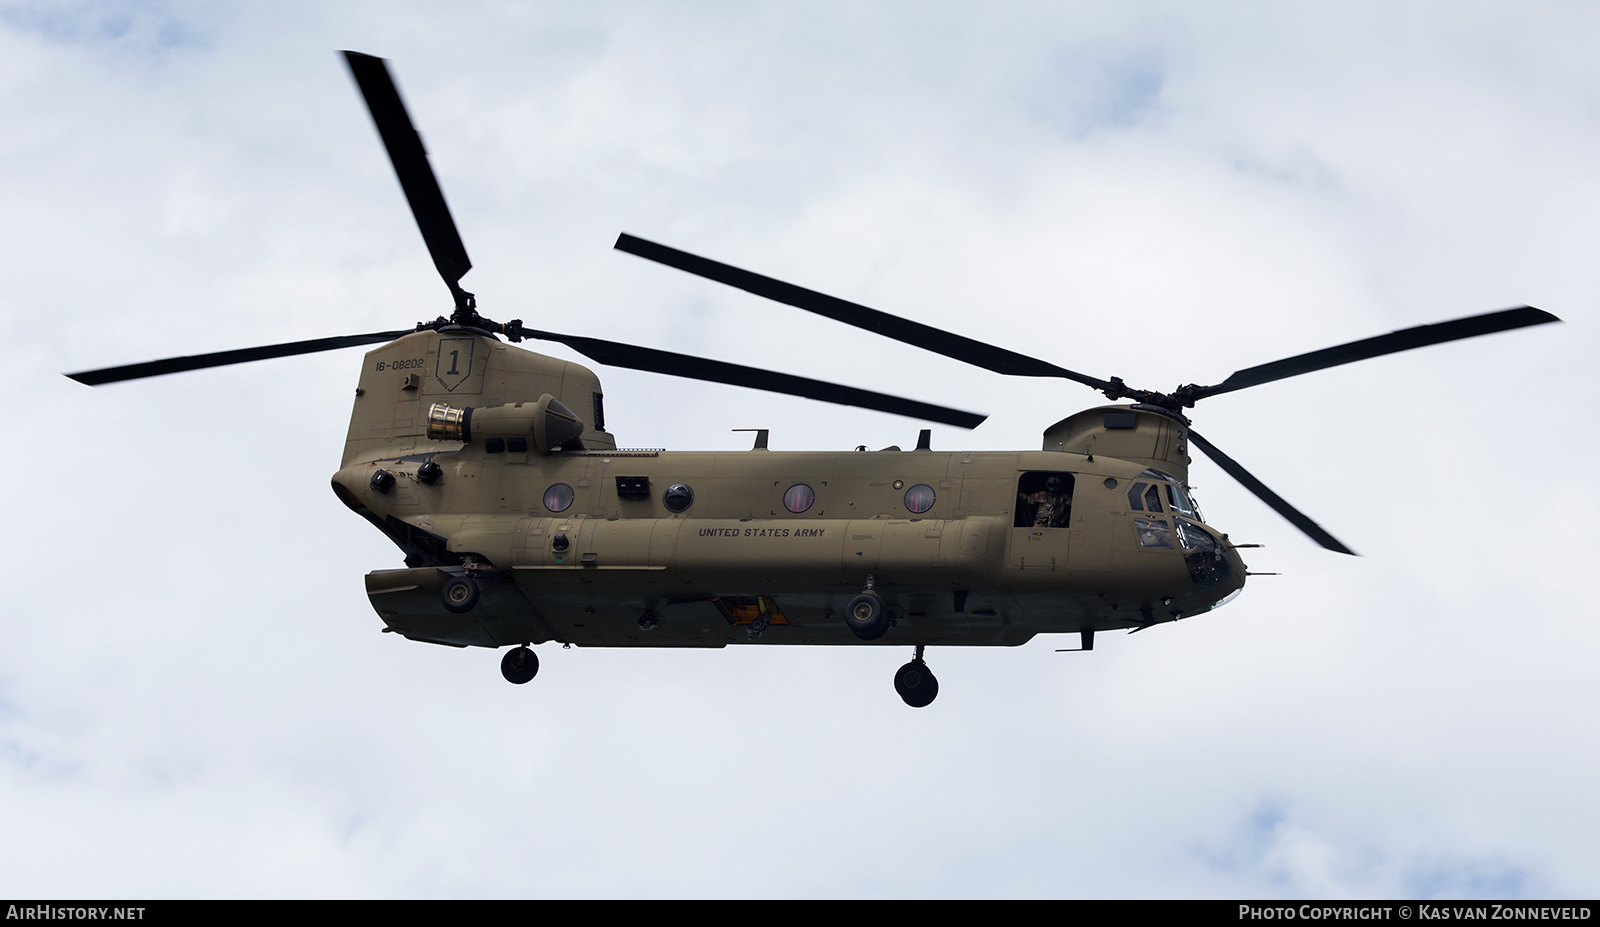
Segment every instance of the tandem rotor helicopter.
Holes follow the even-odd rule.
[[[911,451],[776,452],[759,430],[749,452],[690,452],[621,448],[606,428],[600,381],[585,367],[511,346],[524,340],[555,341],[601,364],[754,388],[973,428],[984,416],[889,395],[687,355],[489,320],[459,283],[471,265],[426,154],[383,59],[348,51],[343,54],[378,130],[436,267],[454,298],[453,313],[415,327],[197,355],[69,374],[92,385],[368,344],[334,492],[339,500],[395,542],[406,567],[369,572],[365,589],[386,630],[423,643],[508,649],[501,663],[506,680],[526,684],[539,670],[532,643],[628,647],[722,647],[734,643],[906,646],[915,654],[894,676],[895,691],[913,708],[931,704],[939,687],[923,658],[927,646],[1021,645],[1040,633],[1076,633],[1091,651],[1096,631],[1136,630],[1209,612],[1239,593],[1247,576],[1239,547],[1203,520],[1186,487],[1192,445],[1324,548],[1349,555],[1352,551],[1190,427],[1186,411],[1205,398],[1382,355],[1559,320],[1527,306],[1402,330],[1240,370],[1218,384],[1152,392],[1094,376],[624,234],[615,248],[998,373],[1073,380],[1116,403],[1080,411],[1044,429],[1041,449],[1005,452],[933,451],[927,430]]]

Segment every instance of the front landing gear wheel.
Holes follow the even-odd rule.
[[[847,604],[844,617],[845,624],[860,640],[871,641],[882,637],[891,628],[892,620],[877,595],[869,591],[856,596]]]
[[[934,700],[938,693],[938,682],[921,658],[919,646],[919,652],[917,657],[903,666],[896,672],[894,680],[895,689],[905,703],[914,708],[926,707]]]
[[[502,659],[501,670],[505,679],[514,684],[525,684],[535,677],[539,668],[539,661],[535,652],[524,645],[507,652]]]
[[[480,593],[478,585],[470,576],[453,576],[441,588],[441,600],[447,610],[456,614],[463,614],[472,610],[479,601]]]

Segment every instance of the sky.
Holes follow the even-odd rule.
[[[1585,3],[519,3],[0,3],[0,373],[10,401],[4,553],[15,574],[0,621],[0,895],[52,897],[953,897],[1562,898],[1600,893],[1595,562],[1596,316],[1600,230],[1600,9]],[[900,649],[741,647],[699,652],[542,647],[539,678],[508,686],[491,651],[441,648],[381,634],[360,577],[400,565],[398,550],[332,496],[360,349],[87,389],[59,374],[159,357],[408,326],[450,308],[338,49],[388,57],[475,265],[463,282],[489,317],[781,370],[990,414],[976,431],[934,426],[934,449],[1035,449],[1046,426],[1101,399],[1076,383],[1000,377],[611,250],[624,231],[1138,387],[1162,389],[1390,330],[1529,303],[1565,322],[1382,358],[1210,399],[1194,412],[1197,429],[1363,556],[1324,552],[1204,459],[1189,474],[1208,521],[1255,549],[1249,587],[1218,612],[1064,654],[1076,638],[1041,637],[1022,647],[932,649],[939,700],[912,711],[891,690]],[[603,368],[608,426],[623,446],[740,451],[761,427],[780,451],[911,445],[923,422],[768,394]]]

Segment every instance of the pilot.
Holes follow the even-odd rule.
[[[1050,527],[1055,528],[1065,527],[1069,524],[1071,497],[1063,477],[1051,474],[1046,480],[1045,489],[1022,497],[1024,502],[1035,506],[1034,510],[1033,527],[1038,528]]]

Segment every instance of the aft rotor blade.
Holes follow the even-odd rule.
[[[1270,507],[1326,549],[1354,556],[1354,552],[1316,523],[1266,486],[1251,473],[1196,432],[1192,428],[1188,432],[1190,440],[1227,473],[1238,481]]]
[[[438,271],[460,304],[460,280],[472,266],[427,156],[423,143],[410,118],[383,59],[351,51],[344,51],[343,55],[368,107],[420,230]]]
[[[65,375],[78,382],[94,386],[161,375],[230,365],[260,360],[314,353],[367,344],[388,342],[410,333],[411,329],[326,338],[189,356],[178,357],[70,374]]]
[[[561,343],[602,364],[724,384],[734,385],[891,413],[971,429],[982,423],[986,416],[889,395],[761,369],[592,338],[525,329],[522,336]]]
[[[1058,365],[863,306],[623,233],[614,245],[616,249],[719,282],[902,342],[1005,375],[1067,378],[1103,391],[1112,387],[1112,383],[1057,366]]]
[[[1194,400],[1366,359],[1442,343],[1530,326],[1561,321],[1558,317],[1534,307],[1523,306],[1434,324],[1417,326],[1237,371],[1221,384],[1200,388],[1189,395]]]

